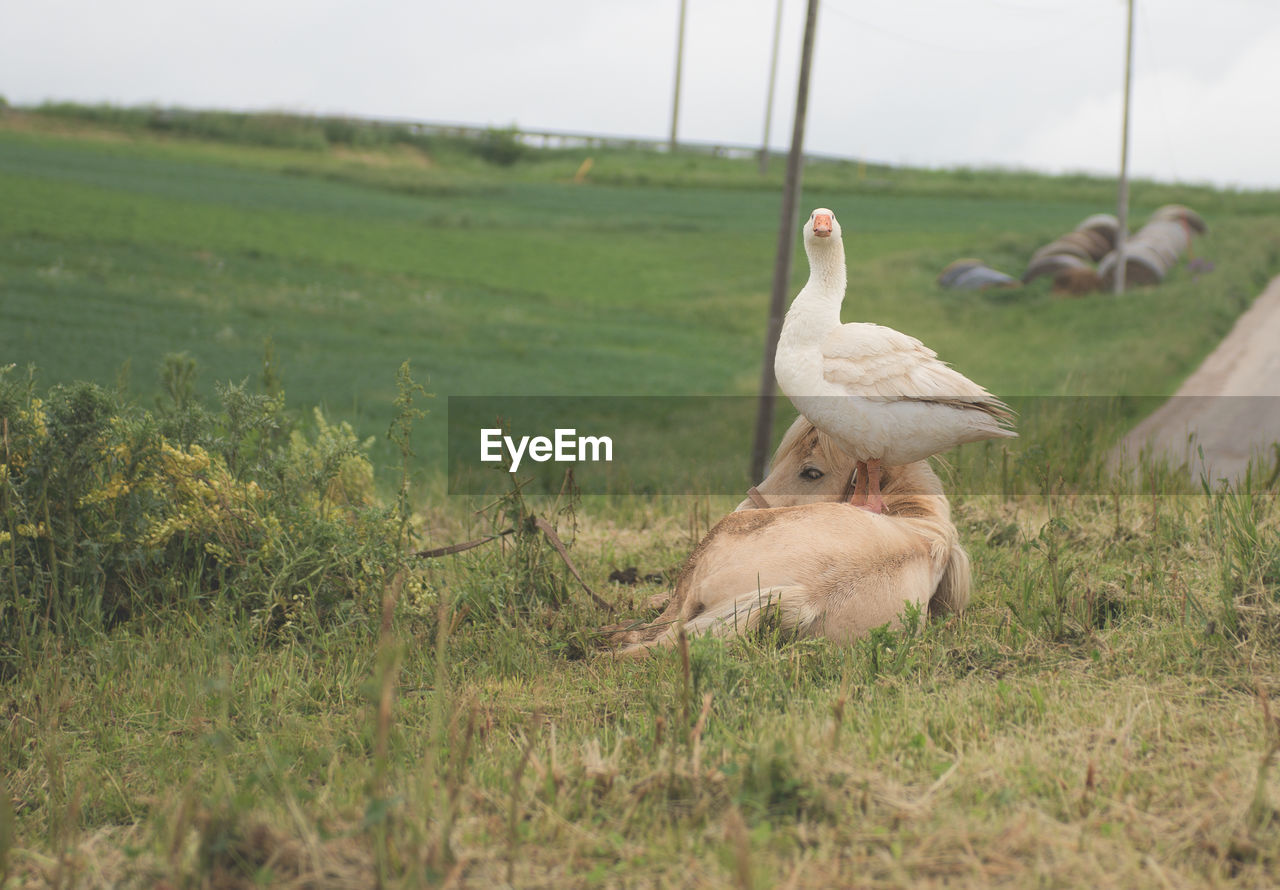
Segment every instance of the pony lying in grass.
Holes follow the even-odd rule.
[[[770,474],[740,506],[714,526],[686,561],[665,611],[653,623],[629,629],[613,626],[619,656],[643,656],[649,648],[675,644],[681,625],[687,634],[743,635],[770,618],[784,631],[803,637],[823,636],[847,643],[886,623],[897,624],[909,604],[932,616],[962,610],[969,600],[970,565],[950,518],[950,505],[928,461],[884,469],[882,486],[885,510],[882,516],[849,505],[855,462],[802,416],[789,429],[775,454]]]

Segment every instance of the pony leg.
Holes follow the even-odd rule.
[[[707,634],[725,638],[742,636],[758,628],[766,615],[776,614],[781,628],[786,631],[804,634],[821,618],[821,612],[811,604],[809,590],[802,586],[785,586],[747,592],[702,613],[682,624],[687,636]],[[615,652],[615,658],[645,658],[651,648],[674,646],[679,635],[679,625],[673,623],[662,634],[651,640],[635,643]]]

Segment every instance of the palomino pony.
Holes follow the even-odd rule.
[[[927,461],[884,469],[882,487],[885,509],[879,516],[849,504],[855,461],[801,416],[786,433],[773,460],[770,474],[734,512],[718,522],[686,560],[665,611],[651,624],[614,634],[619,656],[642,656],[651,648],[675,643],[681,626],[687,634],[741,635],[759,626],[765,616],[773,616],[783,630],[802,637],[824,636],[839,642],[851,641],[886,623],[897,624],[909,603],[933,616],[962,610],[969,601],[970,568],[939,481]]]

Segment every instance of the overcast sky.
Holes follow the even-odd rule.
[[[57,100],[333,113],[664,138],[669,132],[679,0],[418,0],[201,0],[9,0],[0,52],[0,94],[16,105]],[[810,151],[924,166],[988,165],[1114,173],[1119,163],[1125,0],[821,0],[806,144]],[[1280,187],[1280,0],[1136,0],[1131,167],[1135,175],[1230,185]],[[757,145],[762,138],[775,0],[688,0],[679,136],[691,140]],[[785,0],[771,144],[785,149],[791,125],[806,0]]]

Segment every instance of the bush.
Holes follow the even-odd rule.
[[[340,117],[317,117],[276,112],[249,113],[141,106],[85,105],[68,102],[45,102],[34,109],[43,116],[83,121],[127,131],[152,131],[180,137],[236,144],[323,151],[334,146],[369,148],[404,145],[426,152],[448,147],[476,156],[489,163],[501,166],[511,166],[527,156],[531,149],[522,141],[517,127],[490,128],[477,137],[428,135],[411,125]]]
[[[34,653],[32,643],[48,633],[75,644],[78,635],[177,606],[219,604],[252,623],[263,640],[330,622],[365,606],[376,608],[390,573],[399,568],[403,528],[394,510],[374,502],[372,468],[367,456],[372,440],[359,441],[347,423],[333,425],[316,409],[314,430],[304,431],[287,417],[283,397],[248,393],[244,386],[222,386],[217,410],[204,407],[184,385],[171,389],[171,403],[152,412],[122,402],[100,387],[86,383],[55,387],[38,397],[33,374],[16,375],[11,365],[0,370],[0,579],[0,676],[20,669]]]
[[[527,149],[524,143],[520,141],[518,131],[514,127],[503,129],[489,129],[476,144],[475,152],[486,161],[503,166],[511,166],[523,157]]]

